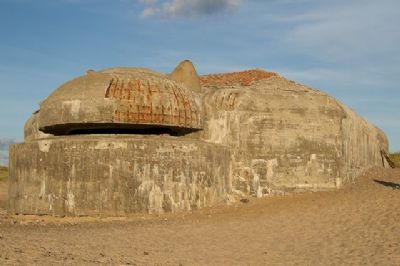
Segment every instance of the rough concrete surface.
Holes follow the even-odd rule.
[[[275,73],[258,70],[198,76],[192,62],[185,60],[169,76],[140,68],[112,68],[97,72],[91,71],[62,85],[40,104],[40,108],[25,124],[25,142],[11,147],[9,212],[13,213],[67,215],[125,215],[138,212],[158,213],[168,211],[188,210],[237,200],[247,196],[262,197],[295,191],[336,189],[354,180],[362,171],[375,166],[389,167],[383,154],[388,152],[388,143],[384,133],[360,117],[347,107],[325,93],[288,80]]]
[[[384,164],[380,151],[388,149],[385,135],[378,129],[371,125],[333,98],[319,91],[300,85],[273,74],[265,80],[257,70],[242,73],[243,77],[232,80],[232,74],[219,78],[214,75],[202,79],[209,89],[204,99],[206,119],[203,136],[206,141],[225,145],[231,148],[232,154],[234,185],[237,189],[258,196],[272,193],[270,191],[301,188],[331,188],[352,180],[363,170],[372,166],[380,166]],[[262,78],[249,83],[247,77],[258,77]],[[214,83],[219,89],[212,89]],[[236,79],[240,83],[233,83]]]
[[[38,114],[38,125],[41,130],[47,133],[67,134],[74,130],[85,129],[84,125],[88,124],[92,127],[101,129],[106,124],[116,124],[124,128],[136,128],[145,125],[171,126],[192,129],[202,129],[201,108],[195,94],[180,83],[175,82],[166,76],[148,70],[132,68],[114,68],[98,72],[90,72],[64,84],[40,104],[40,110]]]

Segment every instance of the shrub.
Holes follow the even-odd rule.
[[[2,181],[8,178],[8,168],[6,167],[0,166],[0,181]]]
[[[389,156],[390,158],[394,163],[396,167],[400,167],[400,152],[395,152],[397,153],[391,153]]]

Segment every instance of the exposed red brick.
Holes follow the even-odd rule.
[[[200,77],[201,85],[204,86],[224,86],[235,85],[248,86],[252,84],[253,82],[272,77],[277,75],[276,73],[259,70],[247,70],[247,71],[218,74],[213,74],[202,76]]]

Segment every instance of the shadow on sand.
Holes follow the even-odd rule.
[[[393,189],[400,189],[400,184],[398,183],[388,182],[386,181],[373,179],[373,181],[377,183],[387,187],[391,187]]]

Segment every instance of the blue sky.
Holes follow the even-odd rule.
[[[0,0],[0,76],[1,80],[0,117],[1,124],[0,137],[22,140],[24,122],[47,95],[64,82],[82,74],[88,69],[98,70],[114,66],[137,66],[150,68],[162,72],[170,72],[182,59],[191,59],[200,74],[259,68],[278,72],[288,78],[327,92],[385,131],[389,138],[391,151],[400,151],[400,0],[337,0],[333,1],[317,0],[116,0]]]

